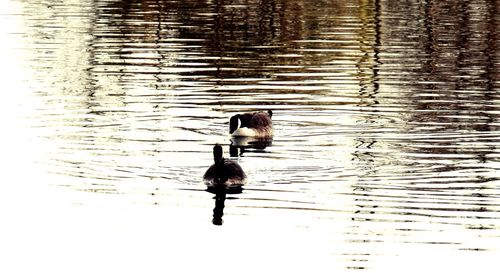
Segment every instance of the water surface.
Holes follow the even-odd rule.
[[[0,12],[2,43],[1,51],[4,98],[1,103],[4,132],[2,139],[4,167],[1,203],[7,208],[5,232],[7,264],[20,271],[48,268],[57,272],[121,271],[142,272],[244,271],[340,272],[359,271],[382,272],[492,269],[500,248],[500,101],[497,2],[491,1],[311,1],[263,0],[171,1],[9,0]],[[273,109],[275,136],[270,144],[241,150],[230,158],[239,162],[249,177],[242,193],[225,195],[223,200],[208,192],[200,179],[212,161],[212,147],[216,142],[224,146],[225,157],[229,157],[228,119],[235,113]],[[214,210],[220,212],[223,201],[222,227],[213,225]]]

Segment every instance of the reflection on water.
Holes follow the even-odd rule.
[[[487,266],[486,259],[498,254],[500,233],[499,69],[497,2],[492,0],[464,1],[409,0],[405,1],[366,0],[354,1],[222,0],[208,1],[116,0],[8,1],[0,15],[4,23],[1,65],[7,99],[2,102],[3,117],[13,117],[6,129],[22,133],[19,138],[7,136],[8,155],[29,149],[43,175],[29,183],[67,190],[64,195],[54,195],[52,199],[70,200],[71,206],[93,208],[103,196],[106,205],[92,213],[98,215],[119,202],[125,210],[144,209],[135,214],[146,222],[154,222],[160,214],[148,217],[156,209],[169,210],[167,230],[175,230],[177,235],[198,239],[209,245],[211,236],[219,238],[221,231],[237,236],[242,245],[233,245],[234,253],[272,265],[281,271],[312,268],[305,263],[318,265],[318,272],[355,269],[394,272],[408,269],[403,262],[418,270],[436,271],[445,263],[448,270]],[[224,208],[225,194],[215,193],[214,224],[225,222],[223,227],[212,227],[205,212],[214,205],[201,180],[205,168],[212,163],[211,150],[216,142],[230,147],[231,157],[242,165],[250,181],[243,191]],[[227,134],[229,118],[236,113],[273,109],[274,138],[272,142],[230,138]],[[179,260],[224,250],[220,249],[199,249],[174,253]],[[130,217],[104,218],[112,231],[131,225]],[[183,249],[185,241],[170,240],[171,249]],[[125,241],[149,228],[130,229]],[[263,239],[268,248],[256,253],[247,246],[258,247]],[[263,271],[256,263],[247,269]],[[168,231],[148,234],[167,236]],[[13,163],[26,164],[17,158]]]
[[[215,225],[221,225],[223,224],[223,220],[222,218],[224,214],[224,210],[226,197],[227,194],[239,194],[243,192],[243,190],[242,186],[234,187],[216,186],[214,187],[209,187],[208,186],[207,191],[212,193],[215,194],[215,206],[213,210],[213,216],[212,223]]]
[[[230,143],[229,150],[230,156],[234,157],[243,156],[243,152],[244,153],[248,151],[259,152],[263,152],[268,146],[272,145],[272,138],[264,138],[242,137],[234,137],[230,139]]]
[[[215,200],[215,207],[213,211],[213,218],[212,223],[215,225],[222,225],[223,221],[222,219],[224,206],[224,203],[226,199],[226,193],[225,191],[221,191],[216,193]]]

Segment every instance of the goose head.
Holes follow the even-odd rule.
[[[216,144],[213,149],[214,162],[217,164],[221,162],[223,159],[223,151],[222,147],[218,144]]]
[[[230,119],[230,129],[229,133],[231,134],[235,131],[240,127],[240,115],[239,114],[232,116]]]

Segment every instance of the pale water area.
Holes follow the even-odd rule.
[[[0,6],[1,108],[0,239],[0,272],[455,272],[497,272],[500,253],[500,101],[498,0],[415,0],[401,1],[379,0],[339,1],[273,0],[135,1],[103,0],[4,0]],[[222,199],[207,191],[201,177],[213,162],[212,148],[215,143],[223,145],[225,156],[238,162],[249,178],[241,193],[228,194]],[[275,136],[270,143],[236,143],[230,148],[229,119],[233,114],[272,109]],[[213,225],[214,212],[224,223]]]

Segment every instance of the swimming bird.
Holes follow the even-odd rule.
[[[203,177],[207,186],[210,187],[240,187],[243,185],[246,178],[246,175],[238,163],[235,162],[228,159],[223,158],[223,150],[221,145],[216,144],[213,149],[214,162],[205,173]]]
[[[268,110],[267,112],[260,112],[240,114],[235,115],[230,118],[230,129],[229,133],[234,137],[247,137],[266,138],[270,138],[273,136],[272,119],[272,111]]]

